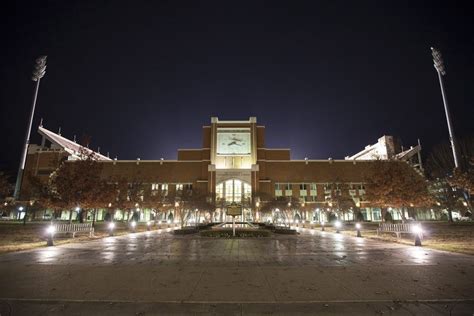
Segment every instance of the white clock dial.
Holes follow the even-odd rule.
[[[222,155],[246,155],[250,154],[250,132],[217,132],[217,154]]]

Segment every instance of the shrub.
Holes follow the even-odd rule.
[[[279,228],[274,230],[274,233],[283,234],[297,234],[297,231],[295,229],[283,228]]]
[[[180,235],[193,234],[198,232],[198,230],[193,227],[189,227],[191,228],[186,228],[174,230],[173,233],[176,235]]]
[[[271,234],[271,232],[267,230],[236,230],[236,236],[234,236],[240,238],[255,237],[269,237]],[[234,237],[233,236],[232,230],[227,229],[225,230],[209,230],[201,231],[199,236],[206,237],[229,238],[230,238]]]

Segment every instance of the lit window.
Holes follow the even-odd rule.
[[[164,183],[165,184],[161,184],[161,192],[162,196],[167,196],[168,194],[168,184]]]
[[[219,201],[219,199],[223,199],[224,197],[224,183],[222,183],[216,186],[216,197]]]
[[[229,180],[225,182],[225,200],[228,202],[232,202],[234,201],[233,196],[233,181],[231,180]]]

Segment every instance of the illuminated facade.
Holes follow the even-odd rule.
[[[242,220],[247,221],[257,220],[274,221],[279,214],[259,215],[258,205],[262,206],[271,199],[285,199],[291,201],[296,201],[305,206],[293,210],[293,219],[300,221],[316,221],[327,220],[327,210],[330,206],[332,197],[336,195],[348,195],[354,202],[354,207],[360,210],[365,220],[378,221],[382,219],[380,209],[370,207],[370,202],[365,200],[364,177],[373,160],[358,157],[342,160],[291,160],[289,148],[267,148],[265,142],[265,127],[257,124],[255,117],[240,121],[223,121],[213,116],[211,124],[202,127],[202,147],[195,149],[179,149],[177,160],[123,160],[111,159],[103,155],[98,156],[102,166],[102,176],[107,179],[120,177],[134,181],[139,181],[150,187],[152,191],[163,196],[185,190],[197,191],[210,197],[217,208],[211,218],[215,221],[226,221],[226,206],[233,202],[242,205]],[[77,160],[78,144],[44,128],[40,127],[39,132],[43,137],[42,145],[30,145],[26,170],[46,181],[62,159]],[[345,220],[354,220],[353,209],[347,209],[340,217]],[[141,213],[141,219],[146,220],[153,216],[152,210],[143,209]],[[174,216],[171,212],[159,215],[161,220],[169,220]],[[126,219],[120,209],[116,215],[118,219]],[[63,219],[69,218],[68,211],[64,211]],[[401,216],[393,212],[394,220]],[[98,219],[103,218],[103,213],[99,213]],[[24,193],[23,199],[29,199]],[[414,156],[410,151],[410,157]]]

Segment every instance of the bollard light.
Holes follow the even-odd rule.
[[[147,224],[147,231],[150,231],[151,229],[151,221],[148,221]]]
[[[54,246],[53,237],[56,230],[56,228],[52,225],[51,225],[46,229],[47,235],[47,246]]]
[[[415,235],[415,246],[422,246],[421,239],[422,234],[423,232],[422,228],[420,224],[415,224],[412,230]]]
[[[109,232],[109,236],[113,236],[114,234],[115,223],[114,222],[110,222],[108,225]]]
[[[134,221],[131,222],[132,232],[135,232],[136,224],[136,222]]]
[[[336,221],[334,225],[336,228],[336,233],[340,233],[340,229],[342,225],[340,221]]]
[[[360,232],[361,228],[361,224],[360,223],[356,223],[355,227],[356,226],[357,233],[357,237],[362,237],[361,234],[361,230]]]
[[[323,220],[321,223],[321,231],[325,231],[325,223]]]

